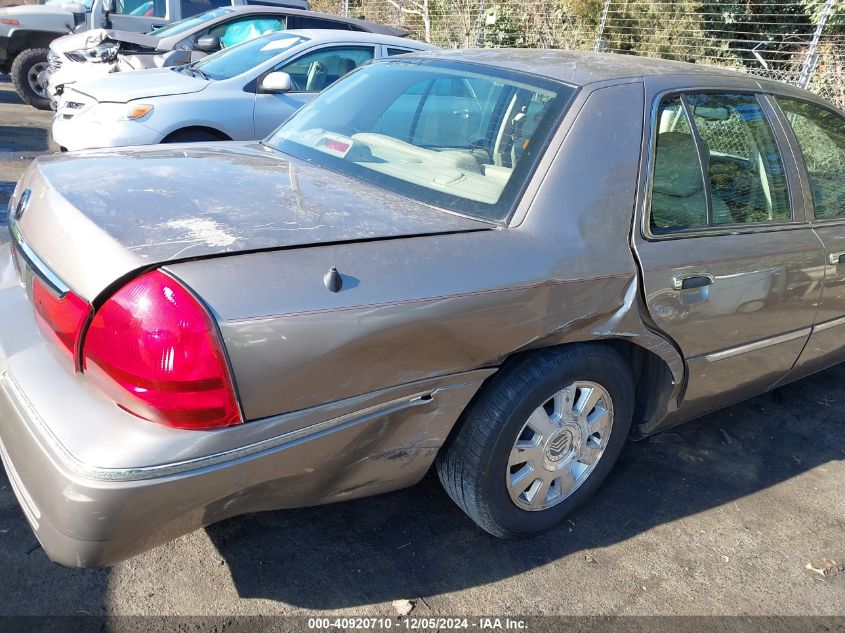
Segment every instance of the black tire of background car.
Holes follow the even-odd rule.
[[[438,454],[436,465],[440,480],[449,495],[480,527],[498,538],[543,531],[559,523],[571,512],[594,494],[612,469],[624,445],[630,429],[634,402],[634,385],[629,365],[621,354],[610,346],[599,343],[562,346],[524,354],[505,366],[488,381],[470,405]],[[604,453],[592,473],[567,499],[545,510],[529,511],[518,508],[507,492],[505,478],[508,457],[518,434],[531,413],[554,393],[577,380],[595,381],[607,390],[613,403],[614,419],[610,440]]]
[[[15,59],[10,70],[10,75],[16,91],[20,98],[26,103],[40,110],[50,110],[50,99],[39,96],[30,86],[27,77],[30,70],[33,66],[39,63],[46,63],[48,51],[46,48],[37,48],[35,49],[27,49],[18,54]]]

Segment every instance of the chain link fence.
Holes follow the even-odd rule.
[[[845,108],[845,0],[805,0],[798,2],[755,0],[744,2],[704,2],[681,0],[311,0],[314,9],[345,15],[358,16],[407,29],[412,36],[448,48],[475,47],[520,47],[588,50],[643,55],[733,68],[760,76],[806,87]]]

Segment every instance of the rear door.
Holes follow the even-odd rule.
[[[375,55],[375,45],[350,45],[332,45],[310,50],[295,58],[281,63],[267,73],[277,71],[287,72],[291,76],[292,90],[282,93],[257,93],[255,98],[254,121],[256,138],[263,138],[275,129],[295,112],[301,106],[326,87],[355,68],[373,59]]]
[[[650,128],[649,165],[640,225],[635,232],[634,245],[641,264],[647,309],[655,325],[677,342],[688,364],[688,379],[680,417],[694,416],[768,389],[790,370],[807,341],[821,294],[818,276],[825,260],[821,243],[806,220],[795,164],[780,148],[787,146],[783,129],[777,124],[768,100],[738,88],[731,90],[691,90],[655,95]]]
[[[776,98],[787,129],[792,135],[791,140],[795,142],[809,214],[815,230],[824,245],[826,264],[823,279],[824,288],[815,326],[809,342],[790,378],[796,378],[845,360],[845,118],[832,109],[818,104],[781,96]]]

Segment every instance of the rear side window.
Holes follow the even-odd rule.
[[[822,107],[799,101],[778,97],[778,101],[787,118],[798,141],[810,179],[816,218],[825,219],[845,217],[845,120],[835,113]]]
[[[387,47],[386,51],[388,56],[393,56],[405,54],[413,52],[412,50],[391,47]]]
[[[651,230],[656,234],[723,225],[737,225],[790,220],[791,216],[785,172],[772,130],[756,97],[744,94],[702,94],[678,95],[664,101],[659,108],[652,191]]]
[[[656,142],[654,172],[652,181],[651,228],[654,233],[703,227],[707,226],[707,198],[695,138],[680,97],[675,97],[661,105],[658,118],[659,126]]]

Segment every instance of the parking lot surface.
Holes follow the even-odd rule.
[[[631,615],[642,614],[845,615],[845,367],[838,367],[641,442],[629,444],[608,481],[593,502],[557,528],[536,537],[509,541],[496,540],[474,526],[449,500],[432,474],[411,490],[325,507],[273,512],[237,518],[195,532],[108,570],[71,570],[49,563],[26,523],[4,474],[0,475],[0,615],[129,614],[215,615],[332,613],[395,616],[411,602],[414,615],[503,614]],[[0,204],[4,206],[17,178],[34,155],[55,150],[48,133],[50,115],[20,104],[6,77],[0,76]]]

